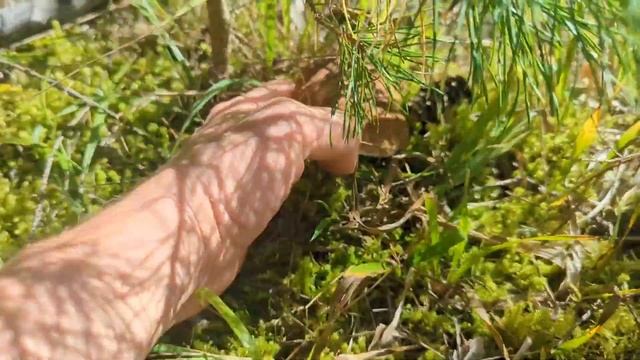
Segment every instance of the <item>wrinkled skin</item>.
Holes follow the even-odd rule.
[[[342,141],[342,114],[331,115],[331,109],[307,106],[291,99],[295,85],[286,81],[276,81],[213,108],[207,122],[187,143],[178,156],[130,193],[81,224],[58,235],[27,247],[6,265],[0,274],[0,359],[143,359],[160,335],[175,323],[197,312],[202,306],[193,296],[197,289],[207,287],[220,294],[234,279],[253,240],[263,231],[303,172],[306,159],[315,160],[334,174],[346,174],[353,171],[357,160],[357,141]]]

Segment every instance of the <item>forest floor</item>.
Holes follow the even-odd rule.
[[[640,229],[637,222],[640,211],[640,124],[625,86],[620,85],[605,107],[598,100],[597,79],[579,61],[571,71],[573,83],[561,91],[558,117],[541,106],[532,108],[517,101],[507,116],[497,111],[500,99],[490,87],[484,96],[472,82],[473,99],[443,110],[427,122],[412,122],[410,144],[396,155],[385,158],[362,157],[356,175],[335,179],[310,164],[285,205],[251,250],[241,274],[221,299],[233,311],[209,310],[169,331],[154,349],[151,358],[188,358],[369,359],[378,358],[421,359],[546,358],[569,359],[598,358],[633,359],[640,348],[640,259]],[[313,35],[282,34],[268,26],[282,19],[262,15],[260,5],[245,5],[233,13],[238,31],[234,36],[229,79],[213,82],[207,70],[211,52],[206,33],[206,14],[200,2],[170,1],[166,13],[154,18],[145,7],[122,6],[100,14],[86,23],[60,26],[42,36],[0,51],[0,256],[5,261],[25,244],[74,224],[129,190],[169,158],[181,141],[198,127],[211,105],[276,76],[297,78],[300,62],[336,54],[335,46],[320,44]],[[464,48],[448,67],[448,75],[466,75]],[[404,103],[416,98],[417,86],[401,85]]]

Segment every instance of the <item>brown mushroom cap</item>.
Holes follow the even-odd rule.
[[[375,118],[370,120],[365,126],[361,135],[360,155],[374,157],[389,157],[406,148],[409,143],[409,126],[405,118],[398,110],[397,104],[394,100],[400,97],[396,94],[389,95],[389,91],[379,79],[375,81],[375,93],[377,108],[373,115]],[[345,109],[345,97],[338,98],[339,94],[340,75],[337,63],[331,62],[310,75],[307,80],[299,81],[295,95],[296,99],[308,105],[329,107],[334,105],[341,110]]]

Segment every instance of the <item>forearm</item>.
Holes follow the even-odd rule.
[[[198,306],[191,297],[198,288],[205,286],[220,294],[236,276],[249,243],[262,231],[302,171],[304,155],[299,141],[289,136],[279,136],[276,141],[267,132],[284,127],[290,134],[292,121],[276,126],[257,125],[247,132],[242,128],[212,137],[206,131],[196,136],[171,163],[127,195],[84,223],[54,238],[44,240],[27,248],[7,265],[0,274],[0,348],[16,351],[13,358],[143,358],[157,338],[174,323],[197,310]]]
[[[342,142],[342,115],[332,117],[330,109],[311,108],[294,101],[278,97],[293,91],[292,83],[274,82],[213,108],[210,120],[194,135],[172,162],[125,197],[84,223],[54,238],[45,240],[24,250],[0,272],[0,352],[0,358],[6,354],[8,358],[113,359],[143,358],[151,346],[169,326],[198,310],[198,304],[192,296],[199,287],[206,287],[220,294],[237,274],[247,248],[268,224],[303,171],[305,158],[316,160],[329,170],[341,174],[353,171],[357,158],[357,142]]]
[[[174,168],[168,166],[124,198],[81,225],[60,235],[29,247],[3,269],[0,279],[0,349],[12,349],[16,358],[143,358],[156,339],[175,322],[176,313],[189,296],[206,281],[205,273],[217,268],[220,275],[218,292],[222,290],[232,279],[242,258],[241,250],[234,254],[233,248],[221,249],[215,226],[202,227],[197,216],[208,216],[205,208],[192,209],[193,199],[199,197],[200,188],[192,185]],[[226,254],[215,264],[205,264],[205,253],[213,251]]]

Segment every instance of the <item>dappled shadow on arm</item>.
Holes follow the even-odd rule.
[[[265,228],[303,171],[305,158],[309,151],[305,146],[305,135],[301,122],[310,114],[299,114],[293,109],[255,119],[246,119],[220,127],[212,126],[201,129],[177,158],[130,194],[79,226],[57,237],[35,244],[20,254],[4,268],[0,276],[0,323],[6,331],[0,331],[0,343],[18,358],[142,358],[160,335],[175,322],[195,312],[199,307],[192,295],[198,288],[206,286],[219,293],[230,284],[240,267],[247,247]],[[285,121],[289,117],[300,121]]]

